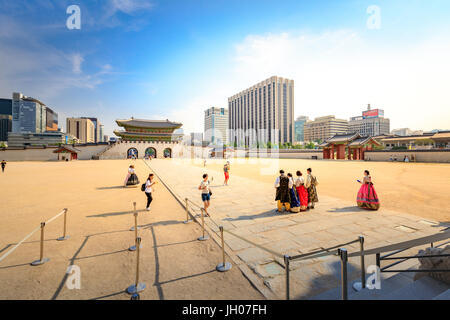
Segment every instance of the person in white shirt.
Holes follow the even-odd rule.
[[[153,188],[151,187],[157,183],[156,181],[153,181],[154,174],[149,174],[149,176],[145,184],[145,192],[147,199],[146,211],[150,211],[150,205],[153,200],[152,194]]]
[[[202,201],[204,204],[204,208],[206,216],[210,216],[207,210],[210,205],[211,192],[210,189],[210,183],[208,179],[208,175],[206,174],[203,175],[203,180],[202,180],[200,185],[197,190],[201,190],[201,195]]]

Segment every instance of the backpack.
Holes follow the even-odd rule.
[[[141,191],[144,192],[145,192],[146,188],[146,183],[145,183],[141,185]]]

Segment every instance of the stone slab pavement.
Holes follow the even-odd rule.
[[[318,186],[319,202],[314,210],[300,213],[284,213],[280,214],[276,212],[275,191],[273,185],[233,175],[229,186],[223,186],[223,173],[213,170],[192,165],[189,160],[172,159],[147,161],[147,164],[181,202],[186,198],[197,205],[190,205],[190,211],[195,214],[199,214],[198,206],[202,206],[201,195],[198,187],[205,172],[212,180],[212,197],[209,212],[212,218],[205,218],[205,224],[214,232],[218,232],[220,226],[249,241],[244,241],[225,232],[225,244],[240,261],[247,265],[256,275],[255,279],[273,292],[274,296],[281,299],[285,297],[285,272],[284,262],[282,258],[260,248],[262,246],[281,255],[294,255],[334,246],[354,240],[363,235],[365,239],[365,250],[434,234],[449,227],[443,224],[416,216],[392,211],[382,207],[376,212],[363,210],[357,207],[355,203],[350,203],[321,194]],[[311,297],[338,285],[340,277],[340,261],[338,257],[331,256],[291,262],[291,296],[298,299]],[[349,280],[359,279],[360,274],[359,258],[349,260]],[[350,252],[359,251],[359,242],[345,247]],[[370,256],[366,258],[366,267],[375,262],[375,257]]]

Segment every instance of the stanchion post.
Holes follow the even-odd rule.
[[[366,286],[366,279],[365,264],[364,245],[364,237],[362,236],[359,237],[360,244],[361,262],[361,283],[363,290]]]
[[[380,253],[377,253],[376,256],[376,264],[378,268],[381,268],[381,258]]]
[[[231,263],[225,261],[225,249],[224,244],[225,246],[224,239],[224,231],[223,226],[220,226],[219,228],[221,233],[221,237],[222,253],[222,263],[219,263],[216,268],[217,271],[221,272],[225,272],[231,269],[232,267]]]
[[[63,241],[68,239],[71,237],[67,235],[66,236],[67,228],[67,214],[68,210],[66,207],[64,210],[64,221],[63,232],[63,236],[58,238],[57,240],[59,241]]]
[[[344,248],[340,249],[339,250],[341,261],[341,296],[342,300],[348,300],[347,279],[347,263],[348,259],[347,250]]]
[[[136,258],[136,274],[135,283],[127,288],[127,293],[134,295],[142,291],[146,288],[146,284],[144,283],[139,283],[139,272],[140,254],[140,250],[141,238],[139,237],[137,238],[136,239],[136,249],[137,253]]]
[[[202,236],[197,239],[200,241],[204,241],[209,239],[209,236],[205,234],[204,219],[204,210],[202,207],[201,212],[202,228]]]
[[[361,257],[360,256],[361,276],[361,282],[357,282],[353,283],[353,289],[356,291],[360,291],[366,287],[366,281],[365,264],[364,245],[364,238],[363,236],[359,236],[360,249],[360,253]]]
[[[138,213],[136,207],[136,202],[133,202],[134,210],[135,220],[137,220],[137,217]],[[135,225],[130,228],[130,231],[135,231],[135,229],[136,227],[139,231],[140,227],[137,226],[137,223],[135,223]]]
[[[290,300],[290,257],[287,255],[285,255],[284,258],[286,273],[286,300]]]
[[[36,266],[41,265],[49,261],[51,259],[47,258],[44,258],[44,231],[46,223],[42,221],[41,226],[41,230],[40,249],[40,259],[38,260],[33,261],[31,264],[32,266]]]
[[[188,198],[185,198],[185,202],[186,216],[186,221],[183,222],[186,224],[190,222],[189,215],[189,209],[188,204],[189,206],[188,200],[189,202]]]
[[[138,228],[139,230],[138,223],[138,213],[136,210],[134,213],[134,218],[135,224],[133,230],[134,228],[135,234],[135,245],[130,247],[129,250],[130,251],[136,251],[137,246],[138,246],[137,242],[138,236]],[[142,244],[140,244],[139,247],[142,248]]]

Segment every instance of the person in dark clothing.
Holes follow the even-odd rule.
[[[4,172],[6,165],[6,161],[4,160],[2,160],[1,164],[2,172]]]
[[[293,185],[290,178],[285,175],[284,170],[280,170],[280,176],[276,179],[274,187],[276,188],[276,196],[275,201],[277,201],[277,206],[278,212],[282,212],[282,207],[284,206],[286,211],[290,211],[290,204],[291,200],[290,195],[290,189]]]

